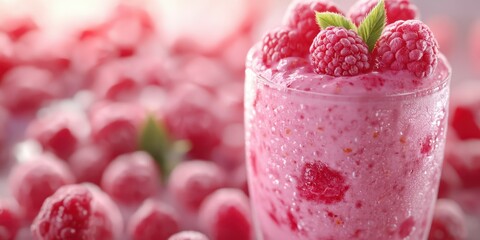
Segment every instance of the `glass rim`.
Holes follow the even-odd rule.
[[[430,95],[437,92],[442,90],[450,84],[452,73],[452,69],[448,61],[444,55],[440,53],[438,57],[439,58],[439,62],[442,61],[446,68],[448,72],[444,79],[433,85],[425,88],[421,88],[410,91],[398,93],[390,94],[381,94],[383,93],[364,95],[366,94],[341,94],[325,93],[301,90],[300,89],[288,88],[280,84],[276,83],[271,80],[266,78],[252,68],[248,66],[247,70],[253,72],[255,76],[255,82],[260,83],[266,86],[275,88],[275,89],[294,94],[299,95],[317,98],[333,99],[338,100],[357,100],[361,101],[382,100],[393,100],[406,99],[417,98],[423,96]]]

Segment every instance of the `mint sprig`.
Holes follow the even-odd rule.
[[[379,0],[378,4],[374,7],[357,28],[353,22],[344,16],[340,14],[329,12],[316,12],[316,20],[321,29],[325,29],[331,26],[340,27],[357,32],[369,48],[369,52],[372,52],[385,27],[386,23],[386,15],[385,4],[384,0]]]
[[[356,27],[354,23],[350,20],[346,18],[342,15],[337,13],[327,12],[316,12],[316,19],[317,23],[322,29],[326,29],[327,27],[332,26],[342,27],[348,30],[355,30],[356,32]]]
[[[151,155],[154,159],[159,167],[164,179],[168,178],[169,174],[176,164],[182,160],[184,154],[190,150],[190,146],[189,142],[182,140],[173,140],[169,135],[164,125],[153,116],[148,116],[140,129],[139,140],[139,149],[144,151]]]
[[[376,43],[380,37],[384,28],[386,24],[386,16],[385,5],[384,0],[380,0],[379,2],[365,18],[362,22],[358,28],[358,33],[367,45],[370,52],[374,49]]]

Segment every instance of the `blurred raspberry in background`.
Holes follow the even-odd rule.
[[[176,231],[200,231],[212,239],[247,239],[252,236],[244,160],[243,99],[244,64],[248,49],[259,40],[265,30],[279,25],[289,0],[144,0],[140,1],[98,0],[0,0],[0,192],[4,203],[16,200],[21,206],[3,204],[7,214],[0,215],[0,228],[5,227],[11,239],[31,239],[30,223],[44,199],[28,198],[31,193],[49,193],[66,184],[89,182],[103,187],[92,191],[91,207],[101,212],[104,219],[112,219],[111,210],[119,206],[125,224],[129,224],[124,231],[112,226],[107,235],[127,235],[127,227],[132,238],[153,232],[170,233],[161,229],[160,224],[169,221]],[[462,231],[465,217],[470,239],[478,235],[480,220],[480,153],[477,149],[480,143],[480,75],[480,18],[476,19],[478,4],[473,0],[464,0],[461,5],[451,1],[414,1],[422,11],[422,19],[429,24],[439,41],[441,51],[450,59],[454,69],[449,136],[439,197],[456,201],[460,207],[452,203],[440,205],[435,237],[445,233],[444,226],[451,215]],[[146,185],[159,187],[135,199],[133,204],[121,194],[112,194],[116,188],[133,191]],[[146,170],[152,166],[135,159],[147,152],[155,159],[158,170],[150,174],[126,174],[136,168]],[[336,1],[344,13],[354,1]],[[49,204],[66,199],[61,191],[49,200]],[[116,175],[122,182],[116,182],[102,175],[107,168],[108,175]],[[119,159],[125,162],[136,162],[133,167],[118,167]],[[52,207],[47,205],[42,211],[47,222]],[[114,200],[96,201],[108,196],[98,191],[107,191]],[[20,183],[29,190],[19,193]],[[11,189],[7,189],[6,178],[10,178]],[[18,162],[30,162],[18,168]],[[43,169],[35,174],[33,168]]]

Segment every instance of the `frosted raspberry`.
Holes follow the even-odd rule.
[[[121,154],[131,152],[137,150],[137,140],[138,128],[144,117],[144,112],[139,106],[135,104],[105,102],[101,102],[91,108],[90,115],[90,122],[92,130],[92,134],[93,142],[96,143],[109,150],[112,155],[117,156]]]
[[[45,150],[52,152],[61,159],[65,160],[74,152],[81,137],[81,132],[83,129],[78,128],[82,125],[82,120],[79,114],[74,114],[71,112],[57,111],[35,119],[35,120],[30,123],[27,129],[27,133],[28,137],[32,138],[39,142]],[[86,125],[86,118],[84,123]]]
[[[367,46],[358,34],[351,30],[339,27],[328,27],[320,32],[315,38],[311,47],[310,48],[310,55],[312,64],[316,73],[321,74],[325,74],[335,76],[354,76],[363,73],[368,72],[371,68],[370,58]]]
[[[251,234],[252,229],[249,202],[247,196],[239,189],[226,189],[219,189],[207,197],[202,204],[199,213],[199,222],[202,228],[211,239],[220,240],[248,240],[252,239]]]
[[[160,188],[160,178],[158,168],[151,156],[144,152],[132,152],[134,153],[125,154],[118,156],[107,168],[103,174],[101,182],[102,189],[110,195],[113,199],[126,204],[136,204],[140,203],[147,198],[155,196]]]
[[[220,108],[216,96],[204,88],[191,84],[181,84],[170,94],[169,102],[163,111],[165,125],[169,133],[176,139],[185,139],[191,142],[192,148],[188,153],[190,158],[203,159],[210,159],[213,150],[221,144],[221,131],[224,127],[225,123],[219,115],[223,112],[218,110]]]
[[[190,210],[197,210],[204,199],[206,197],[213,192],[225,185],[225,174],[222,169],[218,167],[215,163],[197,160],[193,161],[189,161],[183,162],[176,166],[172,172],[169,179],[169,191],[178,203]]]
[[[171,236],[168,240],[209,240],[204,234],[199,232],[193,231],[182,231]]]
[[[118,209],[110,199],[94,185],[83,184],[81,185],[71,185],[65,186],[59,189],[50,197],[44,203],[40,212],[32,224],[31,230],[35,238],[41,240],[81,239],[104,240],[114,240],[119,238],[123,225],[121,215]]]
[[[78,183],[85,182],[91,182],[99,185],[104,171],[107,167],[110,162],[111,162],[111,158],[105,149],[96,145],[92,145],[90,146],[83,146],[76,150],[68,160],[71,169],[76,178]]]
[[[326,12],[341,13],[341,11],[332,3],[328,0],[301,0],[299,1],[293,1],[290,5],[285,16],[284,21],[289,28],[297,30],[301,43],[305,43],[305,49],[307,51],[313,40],[317,35],[319,33],[320,29],[316,21],[315,12]]]
[[[5,240],[15,240],[18,231],[21,225],[21,221],[20,214],[18,207],[16,204],[5,199],[1,199],[0,202],[0,239]]]
[[[89,219],[92,213],[91,205],[92,195],[85,187],[78,185],[72,185],[60,189],[52,196],[46,200],[40,212],[32,224],[31,229],[34,235],[38,239],[46,240],[67,239],[87,239],[89,236]]]
[[[434,214],[432,224],[429,235],[428,240],[462,240],[467,239],[468,232],[467,227],[466,217],[460,206],[456,202],[452,200],[446,199],[438,199],[435,207]]]
[[[46,198],[53,194],[56,190],[62,186],[74,183],[75,180],[67,165],[63,162],[51,156],[45,155],[37,157],[26,163],[18,165],[14,168],[9,177],[9,184],[12,194],[22,208],[27,219],[33,219],[41,208],[42,204]]]
[[[180,230],[178,222],[178,217],[173,209],[169,206],[154,200],[148,199],[140,207],[132,216],[128,224],[128,233],[132,240],[167,240],[172,235]]]
[[[385,0],[385,4],[387,19],[387,24],[393,23],[399,20],[411,20],[417,18],[418,10],[416,6],[408,0]],[[358,26],[373,8],[378,4],[378,0],[358,0],[350,9],[348,15],[353,22]]]
[[[269,32],[264,35],[261,48],[263,56],[263,63],[268,66],[279,61],[284,58],[289,57],[300,57],[305,56],[308,52],[308,45],[311,43],[305,41],[300,38],[300,34],[295,30],[290,29],[286,28],[278,28]]]
[[[377,68],[381,71],[388,70],[393,70],[398,71],[403,70],[407,70],[417,77],[422,78],[426,77],[433,73],[438,61],[438,45],[430,29],[423,22],[416,20],[408,20],[406,21],[398,21],[386,27],[382,35],[378,41],[373,54],[377,64]]]

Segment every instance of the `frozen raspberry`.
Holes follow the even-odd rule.
[[[61,89],[58,83],[54,81],[54,77],[51,72],[47,71],[47,70],[31,66],[18,66],[7,71],[2,79],[3,103],[7,108],[16,113],[28,113],[36,110],[44,104],[60,96],[61,94]]]
[[[58,157],[63,160],[66,160],[75,150],[78,144],[81,140],[82,133],[80,132],[84,129],[80,129],[81,124],[87,124],[86,119],[82,118],[80,114],[75,114],[71,112],[57,111],[40,117],[31,122],[28,127],[27,132],[28,137],[35,139],[40,143],[45,150],[52,152]]]
[[[171,236],[168,240],[209,240],[204,234],[199,232],[193,231],[182,231]]]
[[[409,20],[405,21],[399,21],[387,26],[378,41],[373,54],[379,71],[392,70],[398,71],[403,70],[407,70],[418,78],[423,78],[432,74],[437,64],[437,60],[439,51],[437,42],[429,28],[423,22],[416,20]]]
[[[32,224],[31,230],[35,238],[41,240],[81,239],[104,240],[114,240],[120,237],[122,225],[122,219],[119,210],[109,198],[94,185],[71,185],[65,186],[59,189],[50,197],[45,201],[40,212]]]
[[[9,177],[9,184],[12,194],[22,208],[27,219],[33,219],[40,209],[44,200],[55,192],[59,188],[64,185],[73,184],[75,180],[67,165],[63,162],[49,155],[42,155],[36,157],[30,161],[16,166],[11,173]]]
[[[21,218],[19,210],[16,204],[5,199],[1,199],[0,202],[0,239],[5,240],[15,240],[18,231],[21,225]]]
[[[313,41],[310,50],[312,64],[316,73],[321,74],[327,74],[333,76],[354,76],[363,73],[368,72],[371,68],[370,58],[367,45],[358,34],[351,30],[339,27],[328,27],[320,32]]]
[[[110,151],[112,155],[116,156],[125,153],[131,152],[137,149],[138,128],[144,117],[144,111],[137,105],[124,103],[102,102],[92,107],[90,114],[90,120],[93,142],[98,144]]]
[[[393,23],[399,20],[411,20],[417,18],[418,10],[416,6],[408,0],[385,0],[385,5],[387,17],[387,24]],[[353,22],[358,26],[373,8],[378,4],[378,0],[358,0],[350,9],[348,15]]]
[[[432,224],[429,235],[428,240],[463,240],[467,239],[467,234],[468,236],[466,217],[464,213],[460,207],[455,201],[447,199],[438,199],[435,207],[434,214]]]
[[[252,231],[250,209],[248,198],[241,190],[224,188],[216,191],[207,197],[201,206],[199,213],[199,222],[202,228],[211,239],[220,240],[248,240],[252,239],[251,233]]]
[[[169,191],[178,203],[190,210],[197,210],[204,199],[211,193],[220,188],[225,186],[225,174],[222,169],[218,167],[215,163],[197,160],[192,161],[185,161],[176,166],[169,177]]]
[[[166,204],[149,199],[144,202],[132,216],[128,224],[128,233],[132,240],[167,240],[172,235],[179,231],[180,229],[178,221],[178,217],[172,208]]]
[[[221,131],[224,127],[225,123],[221,119],[218,101],[214,95],[203,88],[192,84],[183,84],[178,86],[175,90],[170,93],[169,104],[166,104],[166,108],[162,112],[166,127],[169,133],[176,139],[185,139],[191,142],[192,147],[188,153],[189,157],[196,159],[210,159],[213,150],[221,144]]]
[[[457,172],[460,179],[463,187],[470,188],[475,188],[480,187],[480,141],[476,140],[471,140],[469,141],[458,141],[454,143],[449,142],[450,146],[448,147],[448,151],[445,156],[445,161],[451,165],[455,170]]]
[[[23,17],[8,18],[2,21],[2,23],[0,26],[0,31],[5,32],[12,40],[13,41],[17,41],[24,36],[29,33],[38,29],[38,27],[36,23],[30,18],[25,16],[21,16]]]
[[[446,161],[443,164],[438,193],[438,198],[444,198],[449,197],[452,192],[458,189],[460,189],[461,185],[462,185],[461,180],[456,170],[451,166],[450,162]],[[449,147],[447,147],[445,151],[446,151],[445,155],[448,159],[450,155],[449,152]],[[446,143],[449,144],[453,144],[451,143]]]
[[[264,35],[261,48],[263,56],[263,63],[268,66],[279,61],[284,58],[289,57],[300,57],[305,56],[308,52],[308,45],[311,43],[305,41],[300,38],[300,34],[298,31],[286,28],[278,28],[269,32]]]
[[[307,52],[313,40],[317,35],[319,33],[320,29],[316,21],[315,12],[327,12],[338,13],[342,14],[340,10],[332,3],[328,0],[302,0],[298,1],[293,1],[290,5],[284,20],[287,26],[292,29],[297,29],[301,43],[305,43],[304,48]]]
[[[103,190],[109,194],[113,199],[126,204],[137,204],[150,197],[155,196],[160,188],[160,178],[158,168],[151,156],[144,152],[135,152],[127,154],[121,155],[114,160],[112,162],[103,173],[101,184]]]
[[[126,63],[121,61],[116,61],[100,67],[96,74],[94,78],[92,89],[97,96],[102,99],[106,99],[114,101],[130,101],[136,97],[139,93],[142,86],[140,81],[137,76],[128,71],[132,66],[133,63],[131,62]]]
[[[101,179],[104,171],[107,167],[110,162],[111,162],[111,158],[107,152],[107,151],[100,147],[95,145],[91,145],[89,146],[83,146],[76,150],[68,160],[71,169],[76,178],[78,183],[85,182],[89,182],[97,184],[100,184]]]
[[[472,139],[480,139],[480,125],[477,119],[476,111],[467,106],[462,106],[458,105],[454,110],[452,114],[453,115],[451,123],[451,126],[456,133],[459,138],[463,140]]]

